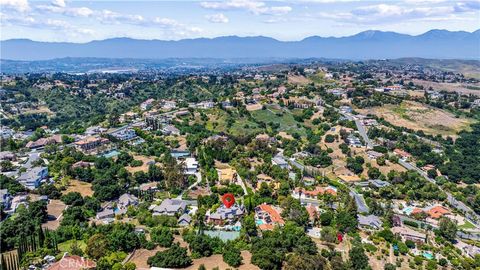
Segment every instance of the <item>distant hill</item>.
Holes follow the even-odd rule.
[[[84,43],[49,42],[39,42],[26,39],[13,39],[0,42],[2,59],[19,60],[42,60],[69,57],[135,58],[140,59],[186,58],[327,58],[363,60],[364,59],[387,59],[407,57],[417,57],[439,59],[480,59],[480,29],[472,33],[462,31],[454,32],[443,30],[432,30],[423,34],[414,36],[392,32],[372,31],[365,31],[352,36],[342,37],[326,37],[312,36],[299,41],[280,41],[272,38],[260,36],[252,37],[224,36],[210,39],[206,38],[188,39],[176,41],[152,40],[141,40],[126,38],[116,38]]]

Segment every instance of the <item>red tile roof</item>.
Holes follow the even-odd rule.
[[[285,223],[281,216],[280,215],[277,210],[276,210],[271,206],[264,203],[260,205],[259,204],[260,209],[265,212],[267,212],[270,216],[272,220],[273,224],[274,223],[284,224]]]
[[[46,269],[51,270],[78,270],[89,269],[93,269],[97,266],[95,262],[76,255],[69,255],[64,257],[59,261],[53,264],[49,267]]]

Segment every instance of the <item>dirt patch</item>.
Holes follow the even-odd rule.
[[[254,111],[262,109],[262,104],[257,103],[255,104],[250,104],[246,105],[246,109],[249,111]]]
[[[434,90],[438,91],[442,91],[442,90],[450,92],[456,92],[467,95],[470,94],[478,96],[480,96],[480,84],[469,84],[469,85],[458,83],[442,83],[420,80],[414,80],[412,81],[416,84],[421,85],[425,88],[423,89],[429,89],[431,86]]]
[[[59,227],[63,211],[66,207],[66,206],[62,201],[58,200],[50,200],[49,204],[47,205],[48,221],[41,226],[44,228],[46,228],[50,230],[54,230],[58,228]]]
[[[66,194],[70,192],[78,192],[84,197],[89,196],[93,196],[92,184],[90,183],[77,180],[71,180],[68,187],[67,188],[64,192],[61,193]]]
[[[198,259],[194,259],[193,262],[192,266],[183,269],[192,270],[197,270],[200,265],[203,264],[206,268],[207,269],[211,269],[215,267],[217,267],[220,269],[229,269],[227,268],[233,269],[233,267],[231,267],[223,261],[223,259],[222,255],[213,255],[209,257],[206,257]],[[256,266],[250,263],[251,259],[251,253],[248,251],[243,251],[241,252],[243,259],[243,264],[239,267],[235,269],[246,270],[254,270],[261,269]]]
[[[398,105],[385,105],[381,107],[376,107],[365,109],[358,109],[357,111],[363,114],[371,114],[383,118],[394,125],[401,126],[414,130],[422,130],[426,133],[435,135],[437,134],[444,135],[455,136],[458,131],[465,129],[471,124],[472,120],[464,118],[457,118],[452,113],[425,105],[417,102],[408,101]]]
[[[304,76],[298,75],[289,75],[288,78],[288,82],[294,84],[307,84],[311,82],[312,81]]]
[[[134,158],[135,160],[139,160],[143,162],[143,163],[141,166],[135,167],[128,166],[126,167],[127,171],[133,174],[134,173],[141,171],[146,173],[147,171],[148,173],[149,163],[154,162],[155,162],[153,158],[150,158],[145,156],[139,155],[135,155]]]

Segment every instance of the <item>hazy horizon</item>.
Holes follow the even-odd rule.
[[[350,36],[365,31],[372,30],[393,32],[411,35],[418,35],[433,29],[444,29],[450,31],[462,31],[473,32],[480,28],[480,1],[416,0],[374,1],[350,0],[293,0],[271,1],[243,0],[209,1],[127,1],[120,0],[104,1],[55,0],[51,1],[21,0],[0,0],[2,6],[1,19],[2,41],[12,39],[28,39],[37,41],[85,43],[90,41],[121,37],[151,40],[173,40],[230,36],[248,37],[253,36],[271,37],[280,41],[297,41],[309,36],[336,37]]]

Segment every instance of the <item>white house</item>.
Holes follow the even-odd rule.
[[[195,158],[189,157],[185,159],[185,164],[186,168],[185,169],[185,173],[189,175],[194,174],[198,172],[199,165]]]

